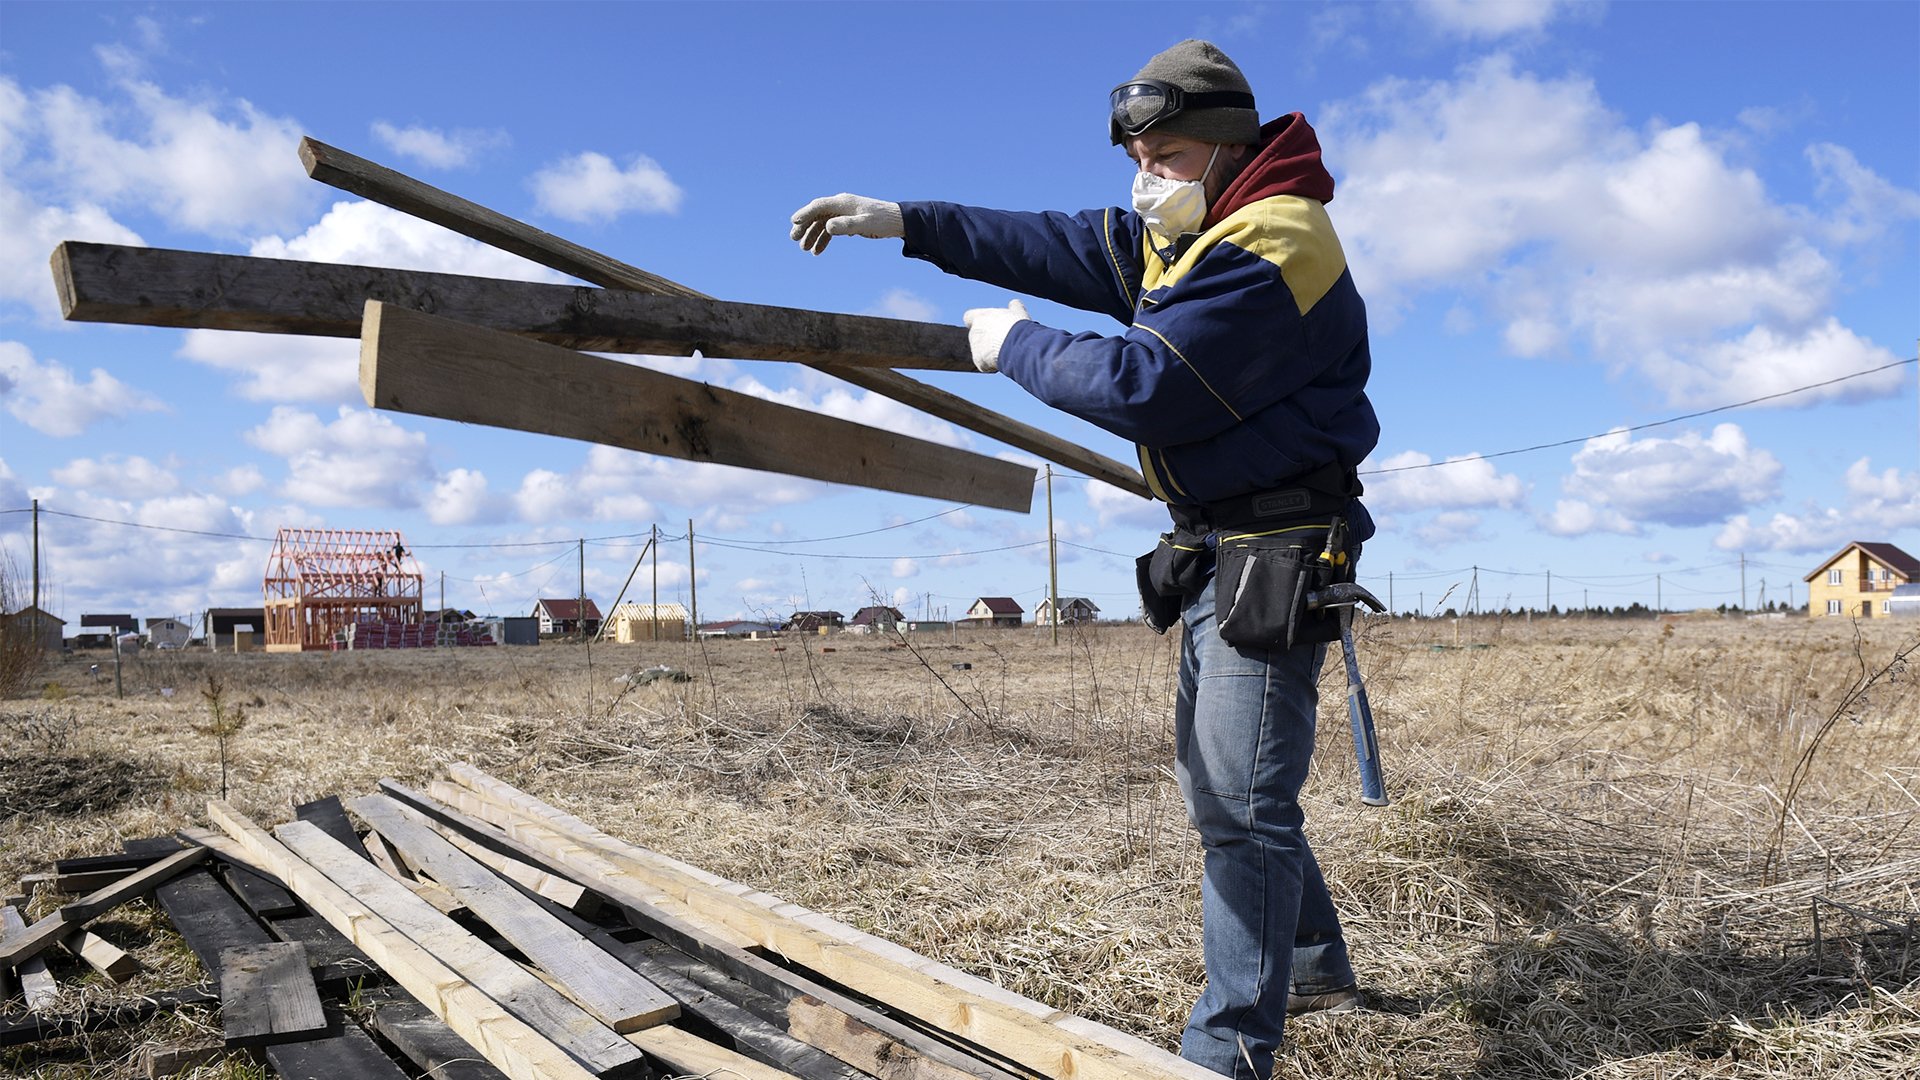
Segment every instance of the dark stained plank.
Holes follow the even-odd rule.
[[[186,943],[207,970],[214,985],[218,986],[221,976],[221,956],[230,947],[268,943],[273,940],[262,926],[247,913],[233,896],[207,870],[196,870],[160,886],[155,893],[156,899]]]
[[[181,989],[151,993],[143,996],[98,1006],[74,1014],[18,1016],[10,1014],[0,1018],[0,1047],[13,1046],[92,1031],[108,1030],[141,1023],[159,1013],[176,1011],[186,1006],[218,1004],[217,994],[205,987],[189,987]]]
[[[374,1030],[416,1066],[422,1074],[440,1080],[504,1080],[506,1075],[489,1063],[428,1009],[402,992],[389,988],[366,993],[361,1000],[372,1007],[371,1023]]]
[[[274,1073],[283,1080],[408,1080],[409,1075],[365,1031],[330,1008],[327,1012],[328,1026],[317,1038],[266,1047],[264,1052]]]
[[[36,922],[22,933],[10,936],[0,944],[0,966],[17,966],[24,961],[38,955],[93,918],[128,900],[145,894],[170,878],[190,868],[207,857],[208,851],[196,848],[178,852],[152,865],[132,873],[112,884],[64,906]]]
[[[669,457],[722,464],[1024,512],[1032,506],[1035,473],[1030,467],[816,413],[664,373],[369,301],[362,341],[360,380],[364,399],[373,407],[581,440]]]
[[[223,1039],[228,1048],[264,1046],[296,1041],[310,1041],[328,1025],[310,970],[305,949],[297,942],[274,942],[230,947],[222,951],[220,979]]]
[[[130,871],[149,865],[170,852],[141,854],[126,853],[78,857],[55,860],[52,865],[53,873],[62,875],[106,871]]]
[[[266,918],[297,914],[301,909],[300,905],[280,884],[246,868],[228,865],[223,868],[225,878],[229,886],[256,915]]]
[[[357,265],[319,263],[69,241],[54,251],[54,277],[67,320],[353,338],[359,336],[365,300],[373,299],[582,351],[656,355],[703,355],[707,357],[972,372],[966,330],[959,326],[573,285],[548,284]]]
[[[359,836],[353,827],[338,796],[331,795],[293,807],[296,820],[310,821],[350,850],[371,861],[365,852]]]

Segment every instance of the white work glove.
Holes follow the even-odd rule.
[[[900,204],[845,193],[812,200],[793,214],[791,236],[804,249],[816,255],[821,254],[834,235],[854,235],[872,238],[901,238],[905,234]]]
[[[1030,320],[1030,316],[1021,300],[1015,299],[1005,308],[994,307],[970,309],[964,313],[963,320],[968,328],[969,343],[974,365],[982,373],[997,373],[1000,352],[1005,339],[1013,326],[1020,321]]]

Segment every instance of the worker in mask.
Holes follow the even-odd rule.
[[[904,253],[965,277],[1115,318],[1123,329],[1111,335],[1053,329],[1030,318],[1022,301],[966,312],[972,358],[979,371],[1005,374],[1042,401],[1135,443],[1148,489],[1168,506],[1173,526],[1137,565],[1146,621],[1162,633],[1178,624],[1182,645],[1175,713],[1176,777],[1203,848],[1202,907],[1206,983],[1182,1035],[1181,1056],[1239,1080],[1266,1080],[1288,1016],[1361,1005],[1336,910],[1306,837],[1299,797],[1313,750],[1318,671],[1338,621],[1304,604],[1310,591],[1351,578],[1361,543],[1373,532],[1354,470],[1378,442],[1378,421],[1365,393],[1370,364],[1365,312],[1326,210],[1335,188],[1314,132],[1299,112],[1261,124],[1252,90],[1237,65],[1212,43],[1188,39],[1160,53],[1110,94],[1109,137],[1132,161],[1130,206],[1072,213],[998,211],[940,202],[893,202],[845,193],[813,200],[793,215],[791,237],[817,255],[838,235],[903,239]]]

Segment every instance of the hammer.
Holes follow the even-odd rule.
[[[1361,783],[1361,802],[1371,806],[1387,806],[1388,802],[1380,769],[1373,719],[1365,688],[1358,667],[1352,629],[1354,605],[1364,603],[1376,612],[1384,611],[1384,605],[1369,591],[1356,583],[1346,582],[1332,585],[1306,593],[1305,604],[1307,611],[1333,610],[1338,621],[1349,690],[1347,704]]]

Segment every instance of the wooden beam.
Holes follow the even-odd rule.
[[[42,956],[35,955],[19,963],[14,969],[28,1012],[45,1013],[58,999],[58,987]],[[11,905],[0,906],[0,942],[11,942],[26,935],[27,926],[19,910]]]
[[[623,1035],[672,1019],[679,1014],[679,1005],[665,992],[623,965],[513,889],[511,885],[453,847],[400,805],[382,796],[357,798],[351,808],[416,865],[451,892],[476,915],[529,960],[563,984],[578,1004]]]
[[[752,987],[786,1002],[808,996],[846,1015],[848,1023],[866,1029],[870,1038],[892,1042],[891,1053],[918,1056],[945,1066],[972,1080],[1015,1080],[1016,1074],[973,1056],[800,973],[770,962],[657,909],[620,883],[628,875],[589,850],[560,836],[539,823],[521,822],[512,836],[490,836],[484,841],[536,865],[562,866],[583,876],[650,935],[688,955],[709,962]],[[455,810],[389,779],[381,780],[381,788],[431,818],[470,831],[477,823]]]
[[[208,849],[195,847],[174,854],[62,907],[0,944],[0,966],[17,966],[25,960],[38,955],[95,917],[132,898],[143,895],[171,877],[184,871],[207,857]]]
[[[355,193],[600,286],[656,294],[707,298],[704,294],[534,228],[389,169],[309,139],[301,143],[301,156],[312,178]],[[814,365],[844,380],[1061,465],[1076,469],[1144,497],[1151,497],[1143,478],[1134,470],[1032,426],[1020,423],[895,372],[858,370],[831,363]]]
[[[559,1048],[415,942],[370,911],[352,895],[296,856],[255,824],[223,802],[214,801],[208,807],[210,817],[254,855],[255,860],[292,887],[302,901],[355,941],[392,978],[513,1080],[583,1080],[592,1075]]]
[[[365,300],[372,299],[582,351],[740,359],[973,372],[965,329],[959,326],[581,286],[529,282],[368,266],[310,262],[66,241],[52,255],[53,276],[65,319],[77,321],[358,338]]]
[[[347,815],[343,804],[337,795],[330,795],[293,806],[295,819],[311,822],[349,851],[371,862],[371,856],[365,852],[359,837]]]
[[[573,267],[552,267],[602,286],[612,280],[635,283],[622,286],[661,295],[700,296],[693,290],[578,245],[380,165],[307,137],[299,145],[299,156],[311,178],[446,228],[543,265],[563,260]]]
[[[361,1001],[371,1008],[371,1026],[416,1066],[419,1074],[432,1080],[506,1080],[501,1072],[475,1054],[470,1046],[423,1006],[406,995],[391,988],[385,988],[362,994]]]
[[[597,894],[570,879],[555,875],[487,848],[457,833],[442,832],[442,836],[458,849],[503,877],[537,893],[543,898],[578,916],[588,919],[594,918],[604,906]]]
[[[223,950],[220,981],[223,1042],[229,1048],[263,1046],[305,1040],[326,1029],[328,1021],[308,966],[305,948],[297,943],[275,942],[233,946]]]
[[[70,1014],[13,1016],[0,1018],[0,1047],[9,1047],[88,1032],[127,1027],[142,1022],[159,1013],[172,1013],[188,1006],[217,1004],[217,995],[201,986],[153,992],[137,997],[121,997],[118,1001]]]
[[[81,960],[114,983],[124,983],[143,968],[140,962],[134,957],[105,939],[87,930],[80,930],[62,939],[62,948],[76,958]]]
[[[1032,505],[1034,472],[1029,467],[764,400],[749,395],[368,300],[362,339],[360,382],[365,401],[372,407],[582,440],[670,457],[723,464],[1024,512]]]
[[[370,914],[406,936],[548,1039],[599,1077],[636,1076],[645,1070],[639,1054],[613,1031],[570,1002],[392,880],[363,858],[308,821],[294,821],[275,828],[274,837],[295,855],[354,897]]]
[[[449,776],[484,800],[475,814],[515,837],[534,839],[536,823],[554,838],[534,845],[544,850],[566,851],[569,845],[645,881],[798,964],[1031,1069],[1051,1075],[1063,1069],[1085,1080],[1206,1080],[1206,1070],[1110,1028],[1050,1008],[814,913],[637,848],[470,766],[450,765]]]

